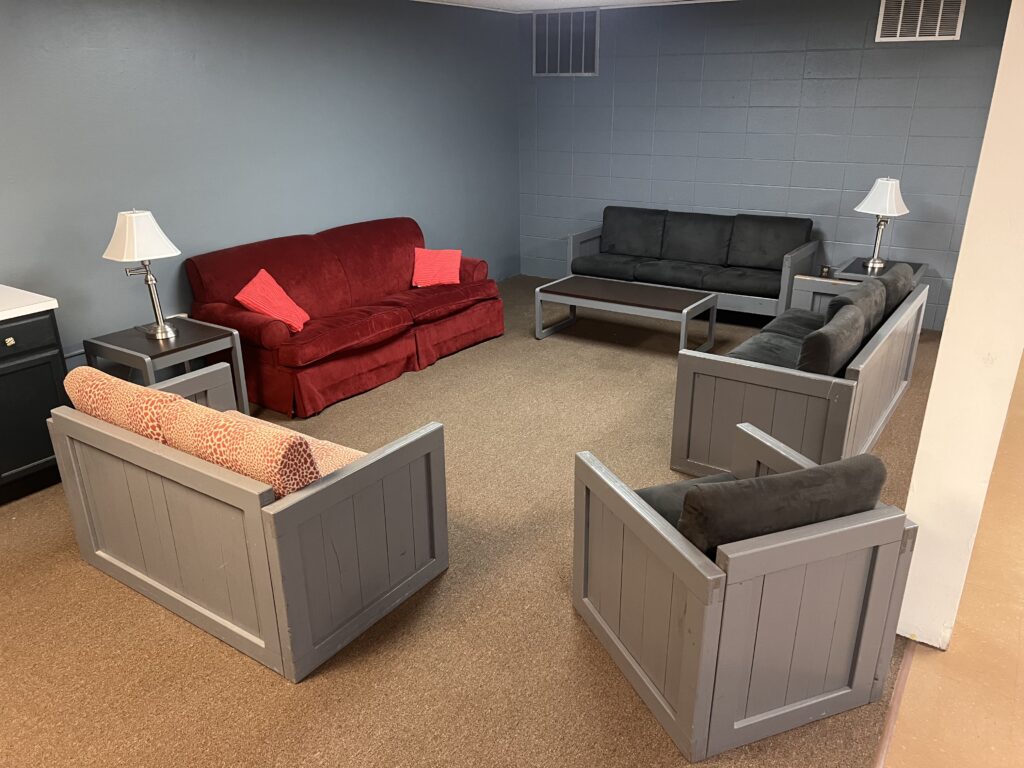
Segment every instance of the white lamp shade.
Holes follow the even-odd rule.
[[[180,255],[181,253],[167,237],[157,223],[150,211],[131,211],[118,213],[112,237],[103,255],[104,259],[121,262],[136,262]]]
[[[910,212],[901,196],[899,179],[879,178],[874,183],[866,197],[855,207],[856,211],[883,217],[893,217],[905,215]]]

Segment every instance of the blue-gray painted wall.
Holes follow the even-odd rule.
[[[877,176],[900,177],[911,214],[894,222],[885,240],[890,258],[927,262],[931,289],[926,324],[942,327],[999,57],[1010,0],[970,0],[960,42],[874,43],[879,0],[744,0],[736,3],[602,11],[599,77],[532,78],[529,19],[520,19],[520,190],[522,271],[527,274],[557,276],[565,273],[566,234],[593,227],[608,203],[727,213],[749,211],[812,216],[828,262],[834,264],[870,254],[875,220],[852,211]]]
[[[183,257],[154,263],[167,312],[187,310],[191,296],[179,262],[186,256],[236,244],[383,216],[410,215],[420,221],[430,246],[462,248],[469,255],[487,259],[498,278],[519,272],[516,107],[517,21],[513,16],[397,0],[277,1],[200,0],[60,1],[0,0],[0,282],[55,296],[64,346],[80,350],[82,338],[152,320],[144,285],[100,258],[112,231],[117,210],[150,208]]]

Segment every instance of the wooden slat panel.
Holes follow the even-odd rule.
[[[395,585],[412,574],[415,568],[415,554],[413,528],[413,515],[409,468],[405,466],[385,476],[382,482],[384,501],[389,570],[391,585]]]
[[[135,465],[125,464],[126,476],[131,497],[142,552],[147,574],[162,584],[174,588],[180,588],[180,581],[172,534],[167,516],[166,503],[158,477]]]
[[[320,515],[303,522],[298,528],[302,566],[304,573],[311,637],[314,644],[324,639],[332,630],[331,599],[328,585],[327,568],[324,547],[324,534]]]
[[[602,588],[606,565],[603,560],[603,542],[602,532],[605,515],[604,505],[596,494],[589,493],[588,538],[587,560],[589,569],[588,574],[586,595],[596,610],[601,613],[602,605]]]
[[[711,421],[714,407],[715,377],[695,373],[693,377],[693,391],[692,404],[685,404],[691,408],[690,419],[689,452],[686,458],[704,463],[708,461],[712,428]]]
[[[660,691],[664,691],[668,651],[669,622],[672,602],[672,589],[673,573],[654,556],[647,556],[643,619],[642,645],[640,659],[641,666],[654,684]]]
[[[824,690],[824,683],[845,567],[846,555],[807,564],[793,653],[793,661],[789,677],[785,703],[789,704],[821,694]]]
[[[412,493],[413,523],[413,532],[415,552],[415,565],[417,569],[421,567],[434,557],[434,549],[430,534],[432,518],[432,511],[430,507],[430,484],[427,463],[427,458],[423,456],[415,459],[409,464],[410,482]]]
[[[795,449],[802,445],[805,425],[808,399],[806,395],[791,392],[779,391],[776,398],[774,417],[770,434],[788,446]]]
[[[794,643],[806,570],[805,565],[768,574],[764,578],[762,596],[746,711],[748,717],[763,713],[781,706],[785,703],[787,685],[792,664]]]
[[[252,633],[259,634],[260,626],[246,536],[242,511],[231,507],[224,507],[204,522],[212,543],[219,549],[218,569],[226,584],[231,619],[235,624]]]
[[[188,598],[220,615],[231,615],[229,590],[225,579],[220,571],[221,553],[214,532],[208,522],[209,518],[235,509],[225,504],[172,481],[164,479],[163,488],[175,541],[179,567],[182,577],[183,590]]]
[[[719,649],[718,670],[716,674],[712,717],[710,746],[722,742],[729,743],[736,722],[744,717],[747,704],[761,602],[763,575],[732,584],[727,587],[722,619]]]
[[[363,604],[367,604],[386,592],[390,583],[388,564],[387,538],[382,484],[378,482],[373,484],[354,495],[353,499],[357,544],[359,555],[359,570]]]
[[[324,558],[326,566],[327,582],[330,599],[330,613],[334,627],[339,626],[358,611],[362,606],[359,572],[359,563],[353,505],[351,499],[345,499],[336,507],[324,513],[322,517]]]
[[[732,454],[732,447],[736,425],[742,422],[744,394],[745,386],[742,382],[719,378],[716,382],[713,408],[708,463],[717,467],[729,467]]]
[[[100,534],[102,549],[110,555],[138,570],[145,570],[144,560],[123,460],[85,444],[80,444],[79,452],[82,468],[86,475],[91,503],[90,507]]]
[[[799,450],[802,454],[816,462],[820,462],[822,454],[824,436],[826,427],[829,401],[821,398],[808,398],[803,434]]]
[[[600,613],[613,631],[618,632],[619,628],[621,582],[622,578],[623,522],[606,506],[602,506],[603,515],[599,558],[601,562],[601,583],[600,588],[601,598]]]
[[[744,400],[741,421],[751,424],[769,433],[772,426],[775,407],[776,394],[777,390],[750,384],[746,384],[744,390]]]
[[[840,595],[823,691],[827,692],[849,684],[859,627],[861,620],[868,574],[871,565],[873,549],[869,548],[853,552],[846,556],[843,583]]]
[[[639,660],[642,648],[643,623],[647,550],[635,535],[628,529],[624,529],[623,542],[621,590],[620,601],[620,625],[619,636],[623,644],[634,658]]]
[[[671,605],[669,616],[669,632],[665,680],[665,685],[662,692],[671,707],[677,711],[680,697],[680,677],[684,654],[687,650],[685,640],[687,593],[685,585],[677,578],[673,578],[672,588]]]

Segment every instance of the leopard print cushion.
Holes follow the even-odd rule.
[[[89,415],[159,442],[166,443],[162,426],[166,412],[184,398],[178,395],[147,388],[109,375],[92,367],[84,366],[72,369],[64,379],[65,390],[76,409]]]
[[[324,477],[337,470],[345,467],[366,455],[364,452],[325,440],[321,440],[307,435],[301,435],[309,445],[320,475]],[[258,420],[237,411],[227,411],[223,415],[245,421],[254,421],[264,426],[275,428],[289,434],[301,434],[275,423]]]

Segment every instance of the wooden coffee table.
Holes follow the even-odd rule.
[[[680,348],[687,348],[689,321],[704,313],[708,314],[708,331],[706,341],[695,351],[707,351],[714,346],[718,294],[697,290],[584,276],[574,275],[538,287],[535,292],[535,335],[537,339],[543,339],[568,327],[575,323],[577,306],[639,316],[677,321],[681,323]],[[543,302],[562,304],[569,307],[570,316],[545,328],[543,324]]]

